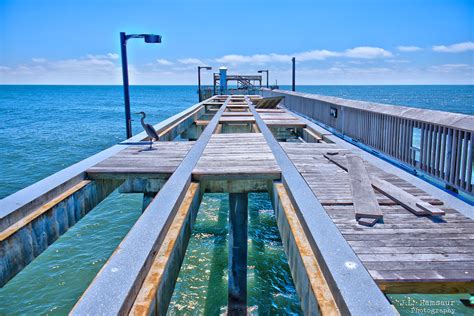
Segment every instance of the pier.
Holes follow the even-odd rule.
[[[250,192],[268,192],[272,200],[280,234],[303,312],[308,315],[395,315],[396,311],[384,294],[399,293],[474,293],[474,211],[472,206],[451,194],[455,193],[473,199],[472,175],[474,132],[474,116],[360,102],[279,90],[261,89],[261,95],[216,95],[154,126],[160,137],[151,150],[137,143],[147,140],[144,132],[59,172],[0,201],[0,285],[4,285],[67,230],[116,189],[123,193],[143,193],[143,213],[75,305],[71,315],[101,314],[166,315],[203,193],[229,193],[228,315],[242,315],[247,309],[247,199]],[[258,108],[261,97],[285,97],[277,108]]]

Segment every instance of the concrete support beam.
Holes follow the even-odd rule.
[[[201,136],[196,142],[191,149],[143,214],[137,221],[114,253],[103,267],[89,287],[73,308],[71,315],[125,314],[129,312],[136,298],[147,273],[152,265],[154,256],[164,240],[172,221],[191,182],[191,174],[216,128],[220,118],[226,107],[226,102],[209,123]]]
[[[165,315],[174,290],[175,285],[187,247],[200,204],[199,184],[195,183],[191,183],[163,241],[140,288],[137,296],[128,315]]]
[[[2,286],[12,278],[45,250],[63,234],[105,198],[116,188],[121,184],[121,181],[89,181],[85,180],[47,202],[14,224],[8,227],[0,233],[0,287]]]
[[[229,196],[229,253],[228,266],[229,270],[228,293],[228,315],[241,315],[246,314],[247,298],[247,239],[248,217],[248,193],[230,193]]]
[[[326,279],[323,274],[320,263],[318,262],[299,220],[294,207],[282,183],[274,183],[272,203],[276,214],[278,226],[296,289],[300,298],[301,308],[305,315],[341,315]]]

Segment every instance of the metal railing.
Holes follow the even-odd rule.
[[[424,173],[444,183],[449,188],[473,194],[473,155],[474,133],[474,116],[454,113],[374,103],[280,90],[261,89],[261,95],[266,96],[285,96],[283,102],[284,106],[293,111],[315,120],[339,133],[391,157],[416,170]]]

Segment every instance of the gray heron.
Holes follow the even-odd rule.
[[[150,146],[148,150],[152,150],[153,140],[159,141],[159,136],[153,126],[150,124],[145,123],[144,119],[146,118],[146,113],[142,111],[135,114],[140,114],[142,115],[141,120],[141,124],[143,128],[149,137],[150,139]]]

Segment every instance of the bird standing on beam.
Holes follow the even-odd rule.
[[[142,111],[135,114],[140,114],[142,115],[141,120],[141,124],[147,134],[150,139],[150,148],[149,146],[148,150],[153,150],[152,144],[153,146],[153,140],[157,141],[159,140],[159,136],[153,126],[149,124],[145,123],[144,119],[146,118],[146,113]]]

